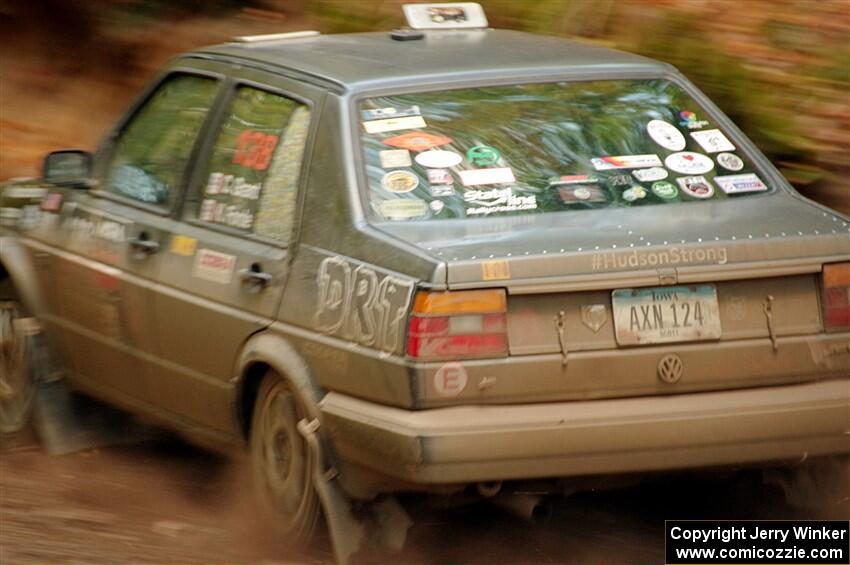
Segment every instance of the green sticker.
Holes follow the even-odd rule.
[[[651,189],[653,193],[661,198],[666,199],[671,199],[676,197],[678,193],[678,189],[674,185],[669,182],[663,181],[660,181],[653,183]]]
[[[498,150],[493,147],[484,145],[479,145],[471,148],[467,151],[466,156],[469,162],[476,167],[485,167],[494,165],[497,163],[501,156]]]

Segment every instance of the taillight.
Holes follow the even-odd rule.
[[[433,292],[421,291],[416,294],[407,342],[407,354],[411,357],[426,360],[507,356],[506,294],[503,289]]]
[[[850,329],[850,263],[824,265],[822,277],[823,285],[823,312],[824,326],[827,331],[843,330]]]

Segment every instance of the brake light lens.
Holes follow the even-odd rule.
[[[850,263],[824,265],[822,274],[823,288],[823,312],[824,326],[827,331],[833,331],[850,329]]]
[[[407,355],[419,359],[428,360],[507,356],[506,296],[504,289],[433,292],[421,291],[416,294],[407,342]]]

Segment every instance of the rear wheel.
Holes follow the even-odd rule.
[[[34,388],[30,363],[32,343],[32,333],[28,326],[31,319],[22,316],[19,303],[12,301],[2,301],[0,305],[0,433],[10,433],[22,429],[28,422],[32,407]]]
[[[270,519],[275,530],[287,543],[297,546],[305,546],[312,537],[318,521],[320,507],[318,497],[312,482],[316,462],[305,440],[298,431],[297,422],[309,416],[305,403],[291,383],[275,373],[269,373],[263,381],[258,394],[253,413],[251,431],[251,460],[255,487],[261,506]]]

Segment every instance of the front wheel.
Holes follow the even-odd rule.
[[[9,433],[18,431],[25,427],[28,422],[32,407],[34,392],[34,387],[30,363],[32,344],[32,331],[27,327],[30,319],[22,317],[19,303],[12,301],[0,302],[0,433]]]
[[[294,386],[279,375],[270,372],[262,382],[257,398],[252,418],[251,435],[251,463],[255,488],[261,506],[269,518],[275,530],[289,543],[296,546],[304,546],[310,541],[318,523],[320,508],[318,496],[313,485],[313,473],[317,463],[306,442],[297,429],[297,424],[301,419],[310,417],[305,403]]]

